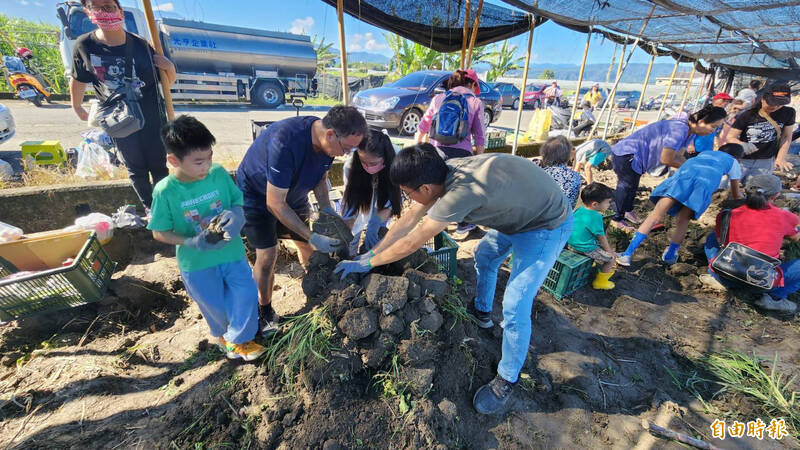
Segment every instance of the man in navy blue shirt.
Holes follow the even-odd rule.
[[[332,252],[348,244],[316,233],[312,233],[308,225],[309,210],[308,193],[313,190],[321,210],[333,211],[328,195],[327,172],[335,157],[344,155],[358,146],[367,130],[365,119],[355,108],[341,105],[332,108],[323,119],[308,116],[290,118],[274,123],[261,133],[248,150],[237,171],[236,182],[244,195],[244,208],[246,223],[243,229],[249,245],[256,249],[256,260],[253,273],[259,289],[260,325],[263,334],[276,330],[278,318],[271,306],[278,238],[293,240],[298,249],[301,264],[305,264],[313,251]]]

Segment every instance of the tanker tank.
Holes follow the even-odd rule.
[[[179,72],[188,72],[212,74],[231,73],[238,75],[255,76],[257,71],[272,73],[277,72],[278,77],[314,76],[317,62],[316,53],[308,36],[197,22],[166,18],[161,21],[160,29],[167,53]]]

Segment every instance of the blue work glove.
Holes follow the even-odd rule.
[[[348,261],[343,261],[339,262],[334,270],[335,275],[341,272],[341,279],[344,280],[350,273],[364,273],[368,272],[373,268],[371,262],[371,256],[366,258]],[[370,255],[369,253],[364,255]]]
[[[316,250],[323,253],[332,253],[337,251],[344,247],[345,243],[338,239],[332,238],[316,233],[312,233],[309,239],[309,244]]]
[[[364,240],[365,248],[370,249],[376,245],[380,242],[380,238],[378,233],[383,223],[382,219],[379,215],[375,214],[370,217],[367,227],[365,231],[365,236]]]
[[[183,243],[184,246],[194,248],[203,251],[214,250],[218,250],[222,248],[230,242],[230,238],[224,238],[218,242],[213,244],[209,243],[206,239],[209,233],[207,229],[193,237],[187,238]]]
[[[230,239],[241,234],[241,231],[245,223],[244,211],[241,205],[235,205],[229,210],[224,210],[220,215],[221,222],[226,224],[222,228],[225,232],[227,239]]]

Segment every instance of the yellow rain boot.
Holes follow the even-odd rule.
[[[608,279],[614,274],[613,270],[607,273],[600,271],[599,270],[592,284],[593,288],[600,290],[609,290],[614,288],[615,284]]]

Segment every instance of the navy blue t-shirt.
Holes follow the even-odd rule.
[[[272,124],[260,134],[247,151],[237,171],[236,184],[244,193],[244,209],[266,210],[266,190],[268,182],[279,188],[289,189],[286,200],[287,204],[294,209],[308,208],[308,193],[316,187],[331,165],[333,158],[323,153],[316,152],[313,147],[311,133],[313,123],[320,118],[308,116],[303,116],[284,119]]]

